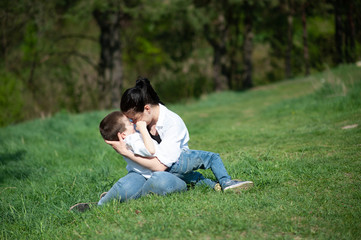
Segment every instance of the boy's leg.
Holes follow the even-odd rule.
[[[142,196],[152,193],[159,195],[165,195],[176,192],[186,191],[187,189],[186,183],[182,180],[176,176],[170,173],[166,172],[154,172],[151,177],[147,180],[142,188],[141,195]]]
[[[220,157],[219,154],[214,153],[205,151],[198,150],[194,150],[186,149],[188,150],[183,150],[179,158],[178,162],[175,163],[170,167],[169,172],[175,174],[184,175],[198,169],[211,169],[213,173],[221,185],[231,180],[231,178],[228,174]]]
[[[142,176],[141,174],[133,172],[129,172],[127,175],[117,181],[112,187],[106,194],[104,197],[102,197],[98,203],[98,205],[103,205],[110,201],[114,200],[115,199],[122,202],[131,199],[135,199],[140,197],[141,195],[141,190],[147,179]]]
[[[178,176],[188,184],[194,185],[197,186],[201,186],[201,185],[209,187],[213,189],[215,189],[216,183],[210,179],[204,177],[201,173],[193,171],[185,174],[181,174]]]
[[[236,188],[248,188],[254,185],[249,181],[236,181],[232,180],[224,166],[223,162],[219,155],[215,153],[211,152],[204,151],[198,150],[192,150],[188,149],[183,151],[177,163],[173,164],[168,171],[174,174],[178,174],[178,176],[187,174],[194,170],[201,169],[211,169],[221,186],[223,190],[231,189]]]

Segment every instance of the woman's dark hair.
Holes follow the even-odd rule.
[[[123,94],[121,99],[120,108],[122,112],[126,112],[130,110],[132,110],[136,112],[143,112],[144,110],[144,106],[147,104],[156,105],[160,103],[163,104],[147,78],[139,77],[138,78],[134,87],[127,89]]]

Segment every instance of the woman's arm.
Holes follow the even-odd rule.
[[[140,133],[142,137],[144,144],[146,148],[152,156],[153,155],[154,155],[156,151],[153,140],[150,135],[147,129],[146,122],[144,121],[138,121],[136,124],[136,128]]]
[[[151,158],[147,158],[139,156],[140,155],[135,155],[132,151],[128,150],[128,152],[123,155],[123,156],[128,158],[142,166],[151,170],[152,171],[163,171],[167,170],[168,167],[163,164],[155,157]]]
[[[151,158],[147,158],[136,155],[133,152],[126,148],[126,145],[123,139],[121,138],[120,133],[118,133],[119,141],[104,141],[108,144],[114,148],[117,152],[123,156],[128,158],[133,161],[151,170],[152,171],[164,171],[168,168],[167,167],[159,161],[156,157]]]

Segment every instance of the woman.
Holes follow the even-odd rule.
[[[122,96],[121,103],[121,110],[134,124],[138,121],[145,121],[152,137],[160,143],[154,158],[144,158],[136,155],[126,148],[124,141],[121,140],[117,141],[105,141],[110,145],[118,152],[122,155],[154,171],[157,171],[173,173],[188,183],[197,182],[204,179],[201,174],[193,171],[197,169],[211,169],[218,181],[223,191],[231,189],[246,189],[253,186],[253,182],[249,181],[244,181],[232,180],[228,174],[219,155],[215,153],[197,150],[190,150],[188,146],[189,134],[186,126],[181,118],[175,113],[165,107],[152,87],[148,79],[144,78],[138,78],[135,87],[126,90]],[[215,183],[205,183],[209,185],[215,185]]]
[[[202,151],[188,150],[189,133],[182,119],[176,114],[167,109],[162,103],[147,79],[141,78],[137,80],[135,87],[129,89],[123,94],[121,102],[121,109],[125,115],[135,123],[142,121],[146,122],[149,131],[151,135],[159,144],[154,157],[142,157],[127,148],[124,140],[118,131],[119,141],[104,141],[110,145],[119,153],[125,157],[149,169],[153,172],[150,178],[145,178],[142,174],[132,171],[117,181],[107,193],[102,193],[100,201],[96,204],[99,206],[113,200],[125,201],[138,198],[151,193],[162,195],[183,191],[187,189],[185,182],[195,184],[204,184],[218,190],[214,181],[204,178],[201,173],[192,171],[201,168],[205,169],[211,168],[224,190],[235,188],[246,188],[250,186],[251,182],[245,182],[233,181],[228,175],[218,154]],[[79,203],[69,208],[72,210],[84,211],[89,209],[91,205],[97,203]]]
[[[183,180],[193,184],[205,184],[215,189],[216,183],[209,179],[204,178],[202,174],[198,172],[189,171],[182,175],[183,181],[177,175],[166,171],[173,161],[179,158],[182,149],[189,149],[187,144],[189,139],[188,132],[181,118],[177,115],[169,111],[166,117],[159,112],[161,106],[165,108],[161,103],[157,95],[147,80],[142,79],[137,82],[135,87],[127,90],[124,95],[129,96],[126,94],[133,91],[138,92],[138,96],[141,96],[140,103],[148,112],[141,117],[147,120],[147,125],[154,126],[153,122],[159,125],[163,122],[167,128],[167,134],[163,136],[162,142],[157,131],[150,131],[151,135],[159,142],[162,149],[154,158],[144,157],[137,155],[132,151],[128,149],[120,133],[118,133],[119,141],[104,141],[110,145],[119,153],[125,157],[149,169],[153,172],[150,178],[146,178],[141,174],[132,171],[117,181],[108,192],[103,194],[97,205],[103,205],[115,199],[123,202],[131,199],[135,199],[150,193],[154,193],[160,195],[164,195],[176,192],[184,191],[187,189],[186,184]],[[73,209],[83,211],[89,209],[89,204],[85,203],[74,205]],[[128,104],[132,107],[133,105],[126,100],[126,97],[123,97],[121,104],[123,107]],[[135,123],[140,120],[137,115],[130,118]],[[147,103],[146,106],[142,105],[144,101]],[[173,126],[170,129],[166,126]],[[158,161],[160,157],[163,161]],[[150,103],[152,106],[150,110]],[[155,106],[159,104],[158,108]],[[151,113],[149,116],[147,113]]]

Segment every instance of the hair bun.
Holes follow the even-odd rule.
[[[135,87],[140,88],[144,88],[146,86],[147,88],[150,84],[150,81],[146,78],[140,77],[140,75],[136,81]]]

